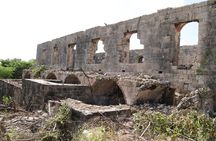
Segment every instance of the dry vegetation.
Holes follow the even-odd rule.
[[[156,140],[178,140],[182,141],[187,140],[197,141],[195,140],[203,141],[207,140],[214,141],[216,136],[216,120],[214,119],[192,110],[188,110],[176,111],[175,108],[161,105],[154,107],[147,105],[132,107],[134,114],[129,117],[118,115],[113,115],[109,117],[103,116],[103,115],[86,120],[82,120],[72,115],[69,108],[63,104],[53,116],[49,116],[45,113],[41,111],[33,113],[28,113],[20,112],[16,113],[9,111],[5,111],[1,112],[0,134],[1,138],[0,141],[75,141],[133,141]],[[19,123],[17,122],[22,119],[26,119]]]

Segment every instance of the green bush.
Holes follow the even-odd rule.
[[[12,97],[10,96],[3,96],[2,98],[3,104],[7,106],[11,104],[13,101]]]
[[[0,60],[0,78],[3,79],[13,78],[14,79],[21,79],[22,77],[22,73],[24,69],[28,69],[34,66],[35,64],[35,60],[31,60],[27,62],[28,61],[23,61],[20,59],[7,59],[5,60]]]
[[[12,78],[13,74],[13,70],[14,71],[12,67],[4,67],[0,66],[0,79],[7,79]]]
[[[146,132],[146,134],[155,136],[159,135],[164,136],[168,136],[174,138],[190,138],[196,140],[203,141],[215,139],[216,135],[216,124],[215,119],[210,118],[202,114],[198,114],[197,112],[193,111],[191,111],[184,115],[175,114],[167,115],[157,112],[155,112],[151,114],[147,114],[140,112],[139,112],[135,114],[134,115],[135,128],[141,133],[145,130],[148,124],[150,123],[150,127],[149,128]]]
[[[47,68],[43,65],[42,65],[40,66],[39,66],[32,68],[32,72],[33,72],[35,78],[39,78],[41,75],[46,69]]]

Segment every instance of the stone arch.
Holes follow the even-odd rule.
[[[24,79],[30,79],[31,77],[31,76],[30,72],[26,72],[24,75]]]
[[[125,102],[124,95],[122,91],[118,85],[114,80],[110,79],[102,79],[100,80],[96,80],[92,87],[92,93],[93,97],[92,104],[101,105],[112,105],[125,104]]]
[[[198,36],[199,32],[198,34],[199,26],[199,21],[190,21],[188,22],[180,23],[176,25],[176,31],[177,41],[179,46],[190,45],[194,45],[198,44]]]
[[[46,79],[51,79],[56,80],[57,78],[55,74],[53,73],[49,73],[46,77]]]
[[[72,74],[71,74],[67,76],[64,81],[65,84],[81,84],[81,83],[78,77]]]

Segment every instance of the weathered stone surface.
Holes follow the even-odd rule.
[[[85,102],[88,102],[91,90],[90,89],[88,86],[77,84],[66,84],[49,82],[44,80],[36,79],[35,80],[31,79],[26,79],[24,80],[23,81],[23,89],[21,97],[22,97],[22,102],[21,104],[28,110],[43,109],[45,108],[45,104],[49,101],[47,100],[58,100],[67,98],[71,98],[81,100]]]
[[[215,38],[216,32],[215,28],[216,14],[215,8],[216,2],[214,0],[177,8],[168,8],[149,15],[144,15],[136,18],[105,26],[99,26],[49,41],[38,45],[37,52],[37,63],[40,65],[44,65],[51,69],[76,70],[81,68],[87,71],[118,72],[140,72],[157,76],[162,79],[171,82],[171,84],[179,93],[192,91],[203,85],[209,85],[209,80],[214,80],[208,75],[215,75],[215,48],[216,42]],[[191,22],[198,22],[199,26],[198,45],[188,46],[180,46],[180,31],[186,24]],[[129,46],[131,34],[137,33],[141,43],[145,49],[132,51]],[[97,44],[99,40],[103,41],[105,53],[100,54],[96,54]],[[204,73],[204,77],[196,77]]]
[[[8,79],[3,79],[5,80],[0,80],[0,102],[2,102],[2,97],[4,96],[8,96],[13,97],[15,103],[17,104],[19,103],[21,99],[22,87],[22,80]]]
[[[126,115],[130,115],[131,113],[130,106],[126,105],[118,105],[102,106],[86,104],[80,101],[72,99],[67,99],[65,100],[61,100],[62,104],[66,104],[72,111],[72,116],[78,116],[78,117],[87,119],[96,116],[109,116]]]
[[[204,88],[200,88],[196,90],[191,92],[190,94],[183,98],[182,99],[178,105],[177,104],[177,109],[181,109],[192,108],[197,110],[201,110],[207,114],[209,114],[211,116],[216,116],[216,112],[215,114],[216,108],[216,96],[210,89]]]
[[[118,81],[118,83],[122,90],[123,90],[126,101],[126,103],[131,105],[143,103],[147,102],[160,103],[169,104],[173,104],[174,92],[175,91],[170,88],[170,84],[169,82],[165,82],[158,80],[150,78],[150,76],[144,76],[144,78],[140,77],[142,76],[136,77],[131,76],[131,77],[120,78]]]

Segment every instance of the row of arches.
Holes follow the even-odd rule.
[[[67,76],[64,81],[65,84],[81,84],[80,80],[75,75],[71,74]],[[49,73],[45,78],[45,79],[52,80],[57,80],[57,76],[53,73]],[[26,72],[23,77],[25,79],[30,79],[31,77],[31,73],[30,72]]]
[[[108,79],[109,80],[104,79],[106,80],[100,80],[95,82],[91,87],[92,91],[92,95],[90,96],[86,95],[86,97],[89,97],[88,104],[99,105],[114,105],[123,104],[127,103],[125,101],[124,95],[122,91],[118,85],[114,80]],[[67,76],[64,81],[64,84],[81,84],[80,80],[79,79],[76,75],[72,74],[71,74]],[[57,80],[57,76],[53,73],[49,73],[46,77],[46,79],[51,80]]]
[[[81,83],[78,77],[72,74],[69,75],[65,78],[63,83],[68,84],[81,84]],[[55,80],[57,80],[57,78],[55,74],[53,73],[49,73],[46,77],[46,79]]]
[[[90,86],[91,90],[91,93],[88,93],[84,96],[87,98],[84,98],[89,100],[85,101],[87,104],[100,105],[113,105],[126,104],[128,101],[128,88],[125,88],[125,86],[113,79],[96,79],[92,85]],[[81,83],[79,79],[76,75],[72,74],[70,74],[65,78],[63,83],[66,84],[81,84]],[[51,82],[58,83],[60,82],[56,79],[58,79],[55,73],[51,72],[46,77],[47,80]],[[166,99],[171,97],[169,97],[170,95],[166,93],[169,91],[164,90],[164,96],[162,100],[159,102],[162,102],[164,104],[171,104],[173,103],[168,100]],[[134,104],[139,104],[141,101],[141,103],[146,102],[142,97],[137,97],[137,99]],[[155,87],[151,89],[153,90],[157,88]],[[75,89],[77,85],[74,85]],[[131,94],[130,91],[129,94]]]

